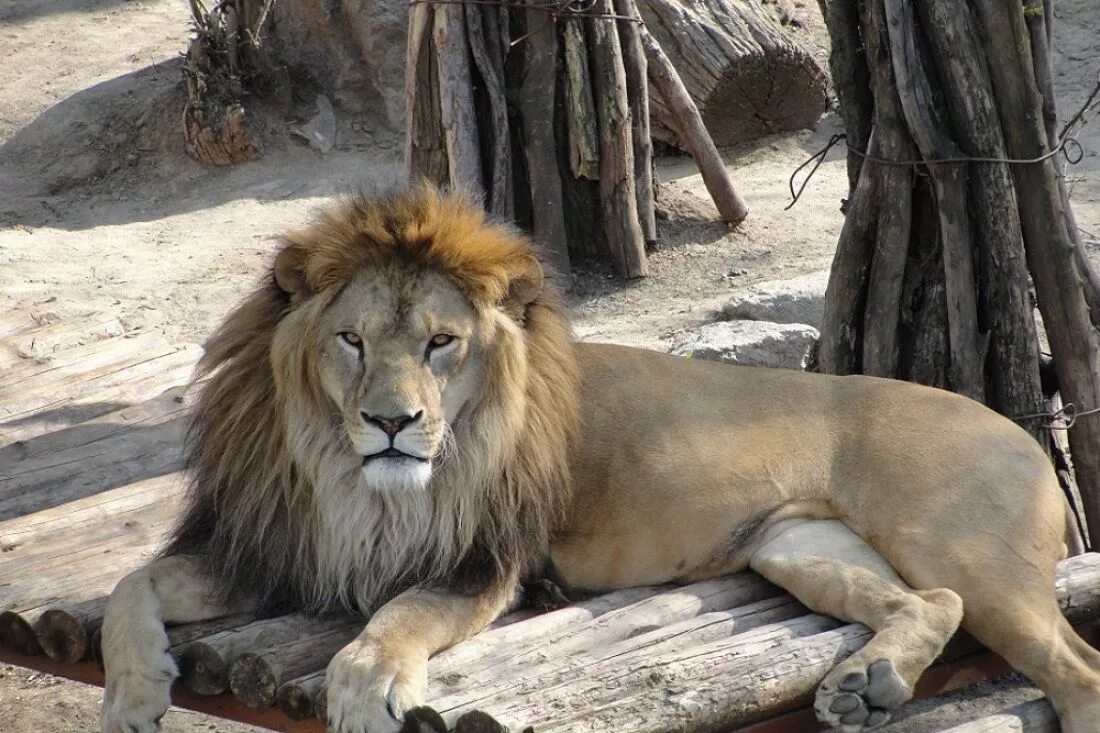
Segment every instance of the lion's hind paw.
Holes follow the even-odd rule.
[[[890,660],[881,659],[864,666],[864,662],[853,657],[835,668],[824,680],[818,690],[815,702],[815,711],[819,720],[845,733],[859,733],[879,727],[889,721],[893,711],[911,697],[911,692],[896,672]]]

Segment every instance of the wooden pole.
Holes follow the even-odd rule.
[[[631,107],[628,99],[626,73],[619,37],[613,21],[606,18],[596,18],[590,21],[589,32],[590,65],[599,124],[600,148],[600,173],[599,188],[602,210],[604,233],[615,269],[622,276],[631,279],[646,276],[645,241],[638,217]],[[591,10],[598,15],[613,15],[611,0],[595,0]]]
[[[638,218],[646,245],[655,246],[657,239],[650,117],[648,82],[648,66],[639,31],[641,17],[633,0],[614,0],[614,9],[617,15],[633,19],[638,22],[617,20],[626,77],[627,95],[632,114],[632,133]]]
[[[433,37],[438,61],[436,70],[438,81],[440,108],[439,122],[443,129],[447,153],[450,185],[466,191],[481,201],[485,201],[485,191],[478,137],[478,128],[473,97],[473,88],[467,40],[465,13],[461,4],[443,4],[435,7]]]

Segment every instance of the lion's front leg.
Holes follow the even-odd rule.
[[[107,604],[102,631],[102,649],[106,680],[100,723],[101,733],[150,733],[158,729],[160,719],[170,706],[170,685],[179,674],[170,650],[163,623],[198,621],[245,610],[251,603],[232,608],[211,601],[208,580],[191,559],[176,556],[159,559],[125,577],[112,592]]]
[[[514,582],[510,580],[477,595],[467,595],[441,590],[416,589],[405,592],[376,612],[360,636],[336,655],[327,668],[328,726],[337,733],[393,733],[400,730],[405,715],[410,709],[424,704],[427,685],[427,661],[430,656],[481,631],[505,609],[514,592]]]

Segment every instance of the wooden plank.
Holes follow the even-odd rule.
[[[180,473],[174,473],[134,483],[79,501],[0,523],[0,591],[9,581],[31,575],[46,584],[71,573],[71,566],[86,557],[111,552],[117,547],[132,546],[146,527],[162,525],[175,517],[185,484]],[[5,596],[0,602],[0,610],[9,609],[16,600]]]
[[[183,415],[167,415],[153,421],[82,444],[78,443],[54,452],[36,450],[34,455],[0,468],[0,519],[6,519],[44,509],[135,482],[181,470],[184,463],[183,448],[186,420]]]
[[[84,372],[79,371],[65,376],[52,372],[40,381],[32,380],[21,387],[0,388],[0,439],[9,442],[27,439],[119,410],[131,404],[151,399],[167,389],[184,385],[189,381],[194,366],[202,352],[200,347],[189,345],[178,350],[156,346],[130,354],[129,361],[121,361]]]
[[[18,364],[36,361],[47,360],[59,352],[89,343],[123,335],[125,330],[117,317],[99,313],[88,313],[72,318],[68,318],[55,322],[51,322],[4,337],[0,337],[0,369],[6,369]]]

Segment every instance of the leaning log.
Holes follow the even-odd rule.
[[[770,8],[760,0],[701,0],[687,4],[676,0],[637,0],[643,19],[675,65],[717,145],[724,146],[778,132],[812,127],[828,105],[826,74],[810,53],[797,42],[789,29],[784,29]],[[680,146],[675,117],[666,102],[655,94],[651,96],[654,137],[672,145]]]

